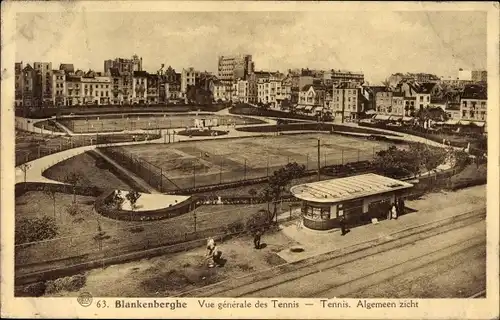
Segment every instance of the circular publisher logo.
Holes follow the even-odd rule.
[[[93,298],[91,294],[87,292],[84,292],[80,294],[77,299],[78,302],[81,306],[86,307],[90,306],[92,304]]]

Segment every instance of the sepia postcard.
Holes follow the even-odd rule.
[[[495,2],[392,2],[143,1],[3,1],[1,25],[1,314],[2,318],[327,319],[499,319],[499,311],[499,20],[500,6]]]

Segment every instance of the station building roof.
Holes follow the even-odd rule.
[[[403,189],[411,188],[414,185],[402,181],[375,174],[366,174],[342,178],[321,181],[294,186],[290,189],[292,194],[299,199],[313,202],[328,203],[333,203],[356,199]]]

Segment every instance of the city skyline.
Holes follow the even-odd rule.
[[[67,11],[58,13],[22,13],[17,16],[17,31],[20,36],[17,41],[16,60],[26,62],[43,61],[52,62],[55,70],[60,63],[73,63],[78,69],[102,71],[104,60],[120,57],[128,58],[135,54],[143,57],[145,71],[153,72],[160,68],[162,63],[179,71],[183,68],[193,67],[198,70],[216,73],[218,55],[251,54],[258,70],[284,71],[296,68],[329,69],[339,69],[364,72],[366,80],[372,83],[379,83],[391,74],[398,72],[427,72],[442,76],[455,76],[459,68],[468,69],[486,69],[486,14],[478,12],[359,12],[217,12],[107,13],[78,13]],[[328,30],[335,30],[333,38]]]

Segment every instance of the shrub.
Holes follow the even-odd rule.
[[[46,283],[44,282],[37,282],[35,283],[30,284],[23,286],[17,287],[16,290],[16,296],[25,297],[40,297],[44,295],[46,291],[47,287]]]
[[[47,216],[40,217],[26,218],[22,220],[18,224],[15,229],[15,243],[17,244],[40,241],[54,238],[58,233],[58,227],[54,218]]]
[[[85,285],[86,281],[86,275],[77,274],[75,275],[57,279],[52,281],[47,281],[46,293],[50,294],[57,293],[63,291],[75,292],[81,289]]]

